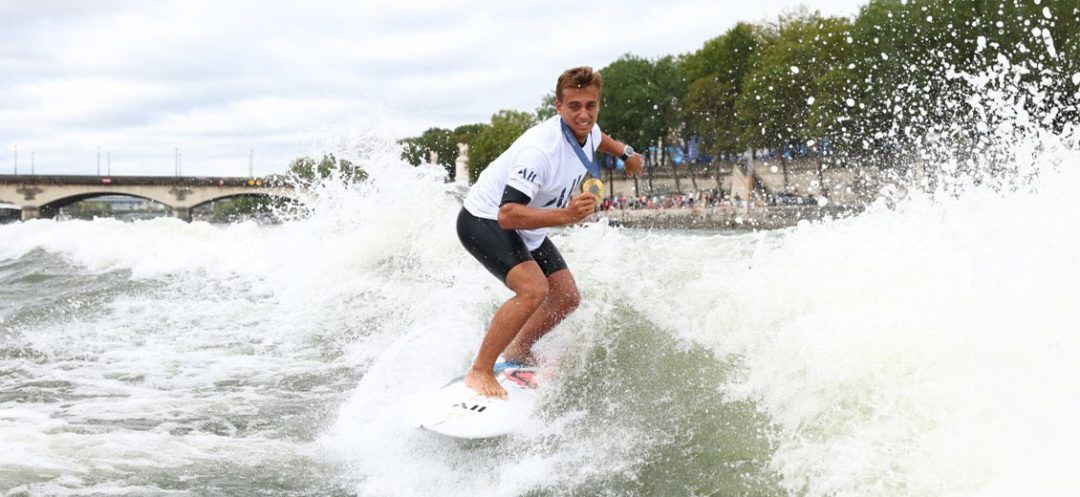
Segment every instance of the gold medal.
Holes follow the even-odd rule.
[[[582,193],[592,193],[599,199],[603,199],[605,191],[604,183],[599,179],[595,178],[591,178],[583,182],[582,187]]]

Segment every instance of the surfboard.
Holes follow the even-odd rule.
[[[525,425],[534,408],[538,391],[539,369],[505,361],[495,364],[495,377],[507,391],[507,399],[498,399],[481,396],[464,384],[464,375],[454,379],[434,395],[428,410],[429,414],[420,423],[421,429],[448,437],[464,439],[483,439],[509,435]]]

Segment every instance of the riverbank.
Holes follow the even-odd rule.
[[[729,205],[699,208],[641,209],[610,210],[598,212],[591,220],[607,219],[614,225],[634,228],[655,229],[683,229],[752,231],[778,229],[794,226],[803,220],[812,221],[849,216],[859,213],[862,208],[847,206],[752,206],[746,207]]]

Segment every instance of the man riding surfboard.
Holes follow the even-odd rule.
[[[574,278],[558,250],[547,235],[547,228],[579,222],[594,212],[599,199],[592,192],[578,193],[587,176],[600,177],[595,155],[597,151],[622,158],[630,175],[640,174],[644,161],[633,149],[603,134],[596,123],[600,107],[601,75],[586,66],[566,70],[558,79],[556,87],[556,115],[530,128],[484,170],[469,191],[457,220],[458,236],[467,251],[516,294],[497,309],[475,360],[465,377],[465,384],[483,396],[503,398],[507,391],[496,381],[493,368],[500,353],[511,362],[533,363],[530,347],[580,305],[580,297]]]

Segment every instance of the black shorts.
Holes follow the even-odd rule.
[[[516,231],[501,228],[497,221],[476,217],[463,208],[460,212],[457,221],[457,232],[461,242],[468,252],[504,283],[509,272],[512,268],[523,262],[535,259],[546,277],[558,271],[568,267],[558,250],[550,239],[546,237],[538,248],[530,252]]]

